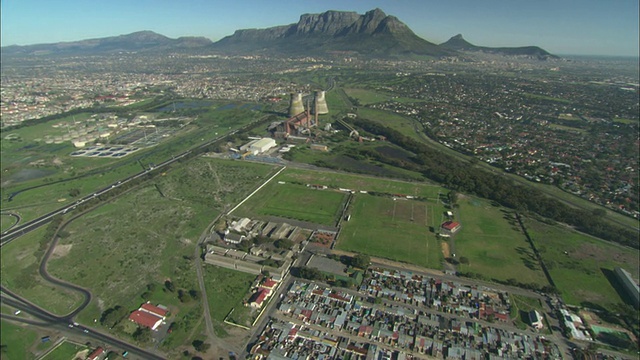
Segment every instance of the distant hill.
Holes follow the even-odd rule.
[[[557,56],[553,55],[541,48],[536,46],[514,47],[486,47],[474,45],[465,40],[461,34],[459,34],[452,37],[447,41],[439,45],[441,47],[456,51],[481,52],[503,55],[510,56],[526,56],[540,59],[557,58]]]
[[[318,14],[303,14],[297,23],[261,29],[243,29],[214,43],[203,37],[182,37],[175,39],[150,31],[143,31],[118,36],[61,43],[2,47],[2,56],[21,55],[69,55],[114,53],[122,51],[131,52],[193,52],[204,53],[211,52],[231,54],[259,54],[293,56],[357,55],[372,58],[411,58],[417,56],[442,57],[462,55],[460,53],[482,52],[510,56],[525,56],[538,59],[556,58],[537,46],[496,48],[477,46],[468,42],[460,35],[456,35],[443,44],[437,45],[419,37],[405,24],[395,17],[387,15],[381,10],[376,8],[361,15],[355,12],[337,11],[329,11]]]
[[[2,55],[34,55],[81,54],[104,53],[123,51],[145,51],[175,49],[188,49],[208,47],[212,44],[211,40],[201,37],[181,37],[177,39],[172,39],[151,31],[142,31],[124,35],[111,37],[92,39],[69,42],[62,42],[51,44],[43,44],[20,46],[15,45],[2,48]]]
[[[393,16],[388,16],[378,8],[361,15],[355,12],[329,11],[319,14],[303,14],[297,23],[263,29],[253,29],[237,30],[234,34],[214,43],[213,48],[226,52],[248,52],[277,53],[289,55],[314,55],[336,53],[354,53],[377,57],[394,57],[410,55],[419,55],[438,56],[455,55],[455,51],[438,46],[415,35],[408,26]]]

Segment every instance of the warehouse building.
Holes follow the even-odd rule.
[[[272,148],[277,146],[275,140],[271,138],[260,138],[262,139],[253,140],[246,144],[240,147],[240,151],[245,153],[247,152],[252,153],[255,155],[263,153]]]

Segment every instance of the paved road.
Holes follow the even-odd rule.
[[[65,317],[59,317],[31,303],[27,300],[7,291],[4,287],[0,298],[1,303],[21,310],[24,314],[28,314],[37,320],[22,317],[8,315],[0,313],[0,318],[16,322],[43,327],[65,333],[69,337],[93,339],[110,346],[120,352],[125,350],[139,359],[161,360],[166,358],[154,353],[138,347],[116,338],[80,324],[76,325]]]

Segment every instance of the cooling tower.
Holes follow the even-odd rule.
[[[316,106],[315,113],[318,114],[325,114],[329,113],[329,112],[325,98],[325,91],[316,91],[315,94],[315,102]]]
[[[304,106],[302,100],[302,94],[300,93],[296,93],[298,94],[291,93],[291,97],[289,109],[289,117],[292,117],[299,114],[304,112],[305,111]]]

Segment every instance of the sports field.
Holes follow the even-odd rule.
[[[338,249],[363,253],[376,257],[380,257],[437,269],[442,267],[442,251],[435,234],[429,231],[429,226],[433,226],[434,222],[439,221],[443,209],[441,205],[434,203],[400,199],[362,194],[357,194],[350,206],[350,220],[342,223],[342,230],[337,245]]]
[[[330,226],[334,226],[341,212],[343,204],[347,197],[346,193],[328,189],[318,190],[303,185],[287,183],[283,184],[276,178],[255,194],[233,213],[234,215],[251,217],[260,215],[281,217],[310,222]]]
[[[303,169],[287,169],[273,180],[289,182],[297,182],[303,184],[311,184],[322,185],[337,188],[347,188],[356,191],[363,191],[378,192],[390,194],[398,194],[423,197],[436,200],[439,193],[445,193],[448,191],[437,185],[429,185],[417,182],[411,182],[391,179],[387,179],[371,176],[350,174],[330,171],[302,170]]]
[[[536,284],[542,286],[549,285],[525,236],[511,212],[499,207],[491,205],[488,201],[470,197],[465,197],[459,200],[460,208],[456,211],[457,219],[462,225],[462,229],[454,236],[455,250],[458,259],[465,257],[469,260],[469,264],[461,264],[456,267],[462,272],[471,272],[482,275],[484,278],[502,281],[513,279],[517,282]]]

